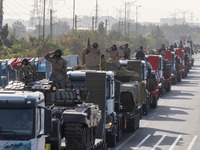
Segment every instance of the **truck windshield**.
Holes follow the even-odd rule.
[[[12,135],[16,137],[16,139],[20,138],[21,139],[25,139],[30,138],[33,136],[34,136],[33,130],[34,120],[34,110],[33,108],[23,109],[17,108],[19,109],[7,108],[0,108],[0,139],[5,139],[5,137],[9,137],[13,139]],[[10,133],[14,133],[15,134],[10,134]],[[9,135],[9,136],[7,135],[8,133]]]

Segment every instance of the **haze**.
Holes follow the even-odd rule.
[[[159,22],[161,18],[170,18],[175,17],[175,11],[177,18],[182,18],[184,17],[187,21],[192,22],[198,22],[200,13],[199,5],[200,1],[194,0],[187,1],[181,0],[137,0],[136,2],[132,0],[128,0],[124,1],[120,0],[98,0],[99,10],[98,12],[100,16],[112,16],[117,18],[124,17],[125,6],[125,2],[130,2],[131,6],[130,7],[131,11],[130,15],[130,19],[135,19],[136,15],[136,5],[142,7],[138,7],[138,22]],[[31,12],[34,8],[34,0],[4,0],[3,3],[4,9],[3,7],[4,13],[4,19],[18,19],[27,20],[34,14]],[[72,18],[73,6],[73,0],[52,0],[53,7],[54,13],[54,17],[63,18]],[[75,12],[80,17],[84,15],[93,16],[95,15],[95,8],[96,0],[76,0],[76,7]],[[48,18],[50,4],[49,3],[50,0],[45,0],[47,1],[47,5],[46,9],[47,13]],[[42,1],[44,0],[37,0]]]

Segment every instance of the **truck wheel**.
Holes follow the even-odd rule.
[[[152,102],[153,103],[149,106],[152,108],[156,108],[157,106],[157,101],[156,97],[153,97]]]
[[[117,131],[117,135],[116,140],[119,141],[121,139],[122,135],[122,117],[118,117],[118,122]]]
[[[166,91],[169,92],[171,91],[171,84],[169,83],[167,83],[167,86]]]
[[[108,148],[109,147],[114,147],[116,144],[116,134],[112,134],[110,131],[108,134],[107,141]]]
[[[51,149],[54,150],[54,149],[57,150],[61,150],[61,129],[60,122],[59,120],[54,118],[52,121],[53,126],[53,130],[51,134],[50,132],[50,137],[49,135],[48,140],[51,145]]]
[[[136,116],[135,118],[129,119],[129,121],[127,125],[127,131],[130,132],[134,132],[136,129],[135,124],[136,118],[135,120]]]

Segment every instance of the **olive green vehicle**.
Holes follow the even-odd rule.
[[[63,72],[59,71],[55,71],[51,76],[50,81],[48,80],[31,81],[24,83],[17,81],[12,81],[9,85],[5,87],[4,91],[14,90],[17,91],[39,91],[43,93],[45,98],[44,97],[45,103],[45,107],[51,110],[52,114],[52,120],[51,122],[52,126],[52,130],[48,136],[46,136],[46,143],[50,144],[51,150],[60,150],[63,148],[69,150],[88,150],[92,149],[103,150],[105,149],[105,144],[102,140],[95,144],[97,135],[104,135],[98,132],[97,127],[102,128],[101,131],[103,131],[103,126],[100,127],[99,123],[103,124],[101,120],[102,116],[101,110],[100,110],[98,105],[93,104],[98,100],[93,101],[94,103],[88,103],[88,92],[91,92],[87,90],[82,86],[72,87],[69,83],[67,75]],[[105,75],[103,75],[102,80],[105,80]],[[95,90],[95,86],[93,89]]]

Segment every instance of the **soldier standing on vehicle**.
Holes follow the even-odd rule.
[[[174,51],[174,46],[172,44],[169,49],[169,51]]]
[[[83,48],[82,55],[82,65],[87,65],[85,66],[92,69],[97,69],[99,67],[100,61],[100,57],[101,53],[97,43],[92,44],[94,45],[88,45],[84,50]]]
[[[64,71],[62,72],[67,73],[67,63],[65,59],[61,57],[62,55],[62,51],[59,49],[55,50],[57,51],[53,51],[46,54],[44,58],[52,64],[51,70],[51,74],[56,71],[58,70],[59,71]]]
[[[17,71],[17,79],[18,81],[22,81],[22,82],[28,79],[30,79],[30,74],[34,74],[35,72],[34,68],[30,65],[28,59],[25,58],[21,63],[21,65],[16,65],[20,62],[15,62],[13,65],[13,66]]]
[[[119,53],[118,53],[116,45],[112,45],[112,46],[106,49],[105,52],[108,52],[110,55],[109,62],[113,64],[116,64],[116,66],[119,66]]]
[[[183,48],[183,44],[181,40],[180,43],[178,47],[179,48]]]
[[[174,48],[177,48],[177,45],[175,41],[174,46]]]
[[[130,48],[128,48],[128,44],[127,43],[124,45],[120,46],[120,48],[122,51],[124,55],[123,58],[126,59],[130,59]]]
[[[144,60],[145,56],[143,49],[143,46],[141,46],[137,48],[136,59],[139,60]]]

